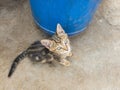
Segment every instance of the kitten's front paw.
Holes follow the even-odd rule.
[[[60,63],[61,64],[65,66],[70,66],[70,62],[66,60],[61,60]]]
[[[69,54],[70,57],[74,55],[73,54],[71,51]]]

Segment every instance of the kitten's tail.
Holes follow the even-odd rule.
[[[12,64],[9,72],[8,77],[12,77],[11,76],[15,70],[20,61],[22,60],[27,56],[28,52],[27,50],[21,53],[21,54],[16,57]]]

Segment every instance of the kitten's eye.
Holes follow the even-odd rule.
[[[62,47],[58,47],[57,50],[60,50],[61,48]]]

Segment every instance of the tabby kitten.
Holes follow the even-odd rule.
[[[39,61],[43,63],[50,63],[54,60],[57,60],[61,64],[65,66],[69,66],[70,64],[70,63],[67,59],[66,61],[66,57],[70,56],[72,55],[71,51],[70,42],[67,35],[59,23],[57,26],[57,29],[55,35],[52,36],[51,39],[44,39],[40,41],[42,42],[38,41],[34,42],[33,44],[19,55],[17,56],[13,62],[13,63],[9,72],[8,77],[10,77],[13,73],[17,66],[19,62],[25,58],[26,56],[30,58],[33,61]]]
[[[59,60],[60,64],[64,65],[65,66],[70,66],[70,62],[66,59],[66,57],[71,56],[72,56],[71,48],[70,43],[68,36],[63,29],[60,24],[57,24],[57,29],[55,35],[53,35],[51,39],[45,39],[41,40],[41,44],[44,45],[48,50],[49,48],[49,51],[53,52],[53,54],[59,57]]]

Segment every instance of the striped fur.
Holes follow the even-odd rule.
[[[21,54],[16,57],[12,64],[9,72],[8,77],[12,77],[11,76],[15,70],[20,61],[24,59],[26,57],[27,53],[27,51],[22,52]]]

